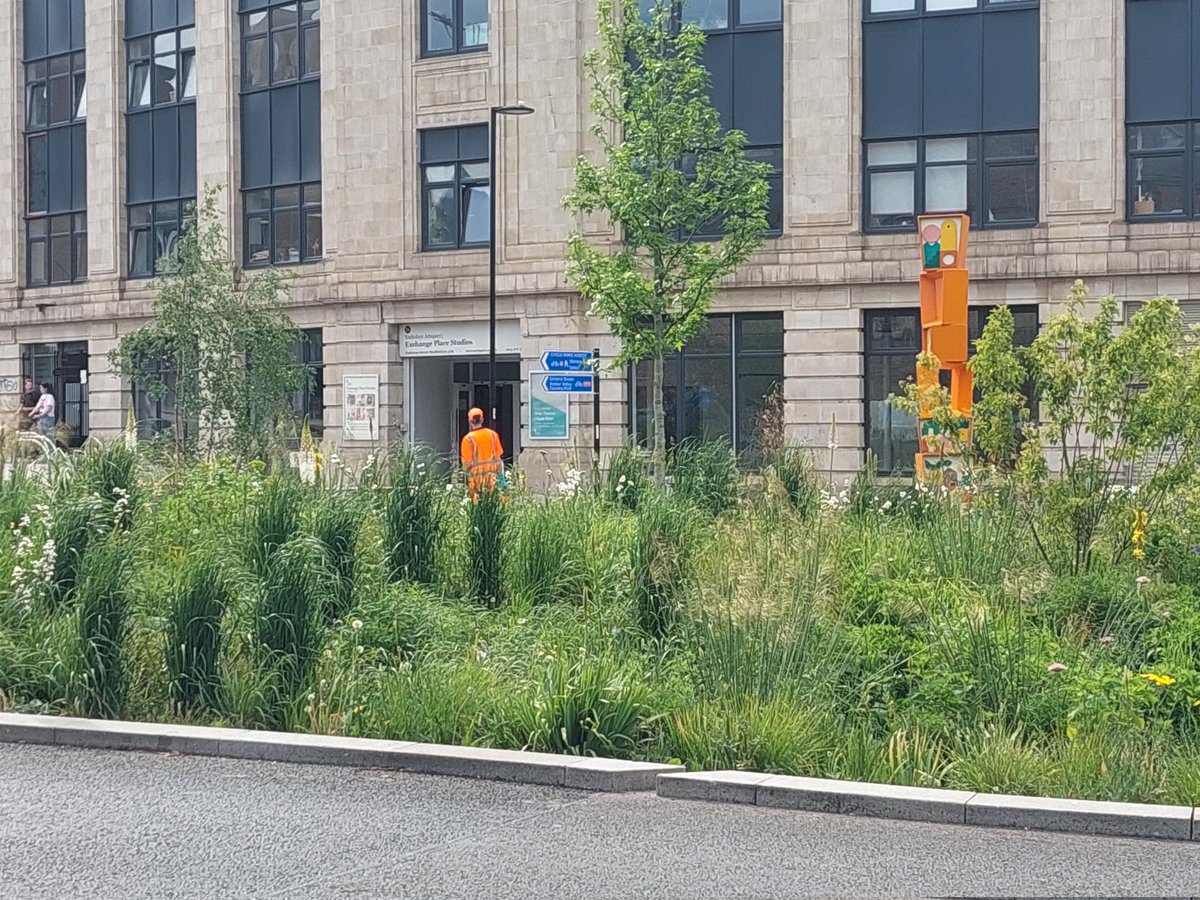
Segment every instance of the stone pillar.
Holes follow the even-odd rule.
[[[15,0],[4,6],[0,14],[0,70],[8,75],[0,81],[0,109],[8,110],[8,114],[0,121],[0,158],[11,161],[9,165],[0,168],[0,225],[4,226],[9,237],[0,248],[0,308],[15,306],[17,301],[24,256],[24,231],[22,217],[24,210],[24,151],[22,132],[25,107],[21,86],[24,82],[22,59],[22,3]],[[0,371],[0,376],[9,376],[14,373],[5,368]]]
[[[125,245],[124,184],[124,75],[122,46],[124,30],[124,3],[119,0],[91,0],[86,7],[87,148],[88,291],[116,287],[123,274],[123,249]]]
[[[231,258],[240,260],[240,229],[236,215],[240,207],[238,188],[240,141],[239,73],[240,24],[233,0],[195,0],[197,89],[196,108],[197,126],[196,171],[198,196],[202,198],[206,184],[223,188],[218,204],[223,222],[229,234]]]

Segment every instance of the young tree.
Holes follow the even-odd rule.
[[[592,85],[591,109],[598,119],[592,129],[605,155],[602,166],[582,157],[576,164],[576,185],[564,202],[569,210],[584,214],[604,212],[621,231],[621,245],[593,247],[577,232],[568,238],[568,274],[591,305],[591,315],[605,319],[622,346],[614,366],[653,360],[652,460],[657,478],[665,472],[663,376],[665,356],[680,349],[706,326],[706,315],[721,278],[733,272],[761,244],[767,224],[769,166],[749,160],[744,153],[745,137],[740,131],[724,131],[708,95],[708,74],[700,59],[705,35],[692,26],[674,27],[674,0],[655,0],[648,22],[640,13],[638,0],[614,0],[599,0],[600,47],[586,57],[585,68]],[[716,230],[723,235],[719,240],[700,240]]]
[[[288,394],[302,387],[306,372],[295,361],[291,347],[301,336],[283,311],[279,298],[287,292],[281,275],[270,269],[247,277],[229,257],[226,233],[216,213],[217,189],[210,187],[182,230],[176,254],[159,259],[154,320],[125,338],[110,356],[116,369],[154,397],[172,397],[175,410],[175,442],[180,449],[210,454],[220,449],[242,458],[264,455],[273,429],[290,411]]]

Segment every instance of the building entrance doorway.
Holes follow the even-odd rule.
[[[410,406],[410,433],[412,441],[457,460],[461,439],[469,430],[467,413],[474,406],[484,411],[485,423],[496,430],[503,444],[505,465],[511,466],[520,453],[520,359],[499,357],[496,366],[496,422],[491,422],[490,374],[488,360],[433,358],[412,359]]]
[[[89,433],[88,342],[69,342],[57,344],[27,344],[22,351],[22,375],[34,379],[35,384],[50,383],[56,402],[56,416],[58,425],[66,427],[66,440],[69,447],[78,448],[85,442]]]

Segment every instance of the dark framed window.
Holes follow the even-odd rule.
[[[159,260],[175,255],[185,222],[190,216],[189,210],[194,201],[179,200],[128,206],[129,260],[129,277],[147,277],[155,274]]]
[[[154,276],[159,259],[175,252],[187,211],[196,197],[196,116],[195,19],[194,0],[126,0],[127,111],[126,122],[126,162],[128,273],[131,278]]]
[[[1039,0],[864,0],[864,15],[869,18],[891,18],[918,15],[933,15],[965,12],[999,10],[1016,7],[1036,7]]]
[[[285,265],[309,262],[322,258],[322,224],[321,186],[319,182],[307,184],[247,191],[243,195],[245,207],[245,238],[244,257],[246,266]]]
[[[145,365],[146,372],[155,376],[155,390],[135,379],[131,383],[132,407],[139,439],[149,440],[165,434],[173,434],[177,426],[176,385],[176,376],[170,365],[162,360],[155,360]],[[188,434],[188,422],[182,422],[184,434],[177,437],[186,441]]]
[[[869,230],[909,229],[916,224],[916,216],[924,213],[967,212],[974,227],[1026,227],[1036,223],[1038,204],[1038,136],[1036,132],[972,135],[871,142],[866,145],[865,208]]]
[[[1040,81],[1040,27],[1037,3],[1032,0],[865,0],[863,31],[863,229],[868,232],[908,231],[921,213],[967,212],[974,228],[1025,228],[1036,224],[1038,216]]]
[[[490,203],[488,125],[470,125],[421,131],[420,136],[420,161],[422,192],[422,245],[424,250],[444,250],[488,246],[490,235]]]
[[[746,154],[750,159],[771,165],[767,236],[772,237],[782,234],[783,212],[783,57],[782,0],[675,0],[671,14],[673,26],[692,25],[706,32],[703,61],[710,74],[710,98],[724,128],[737,128],[745,133],[747,140]],[[714,222],[697,236],[703,238],[721,237],[722,230],[720,222]],[[642,0],[641,11],[647,19],[655,7],[655,0]]]
[[[25,113],[25,219],[26,283],[30,286],[73,283],[87,278],[86,153],[86,119],[87,96],[83,0],[26,0],[23,6],[23,42]]]
[[[489,25],[488,16],[488,0],[421,0],[421,48],[423,57],[432,57],[481,51],[487,49]]]
[[[241,0],[243,57],[242,80],[242,145],[243,263],[246,267],[312,263],[322,258],[320,51],[320,1]]]
[[[689,438],[707,441],[724,439],[741,452],[755,447],[767,400],[783,381],[783,322],[781,312],[710,316],[707,330],[688,343],[683,351],[666,358],[664,376],[665,427],[668,447]],[[653,363],[647,359],[631,368],[630,428],[636,440],[644,444],[648,439],[653,408]]]
[[[300,337],[293,346],[293,355],[295,360],[306,372],[305,386],[292,394],[291,403],[294,415],[300,424],[307,420],[312,436],[319,440],[323,433],[324,389],[323,329],[306,329],[301,332]]]
[[[1126,39],[1127,217],[1130,221],[1195,219],[1200,216],[1200,59],[1200,0],[1126,0]]]
[[[876,455],[880,475],[905,475],[913,473],[918,444],[918,426],[915,418],[893,407],[887,398],[900,391],[902,382],[916,377],[916,359],[921,343],[920,312],[916,309],[868,310],[864,312],[864,349],[865,425],[868,449]],[[1029,346],[1039,333],[1037,306],[1010,306],[1014,319],[1014,345]],[[968,330],[971,349],[980,336],[993,307],[971,307],[968,314]]]

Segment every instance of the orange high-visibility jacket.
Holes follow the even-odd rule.
[[[468,476],[468,483],[474,497],[480,489],[494,489],[497,476],[503,471],[503,449],[499,436],[494,430],[484,427],[469,432],[463,437],[460,450],[462,464]]]

